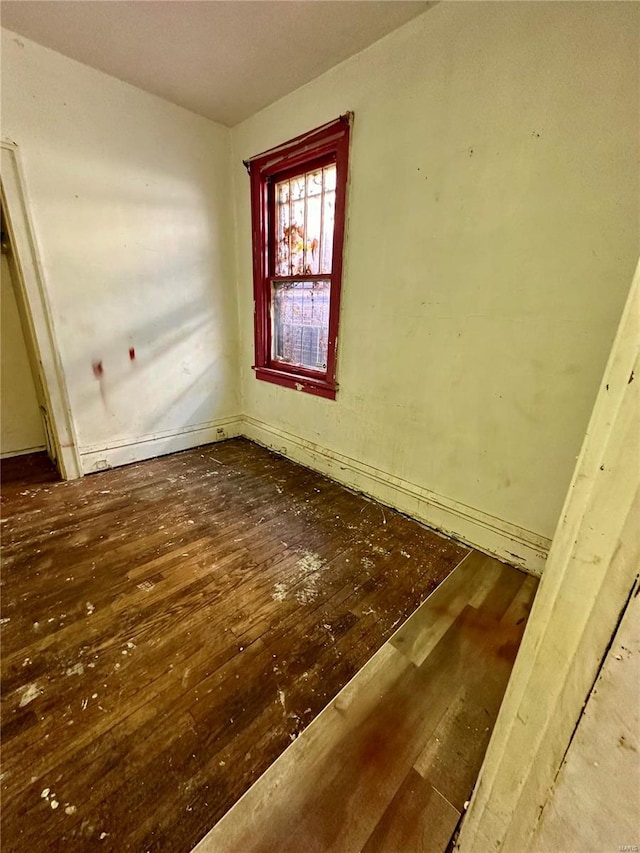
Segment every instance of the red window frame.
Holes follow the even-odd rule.
[[[335,400],[337,388],[336,371],[340,297],[342,280],[349,142],[352,114],[348,113],[331,122],[244,162],[250,174],[254,292],[255,374],[258,379]],[[332,270],[330,274],[283,276],[275,276],[275,183],[287,177],[293,177],[311,169],[332,162],[336,163],[336,190]],[[295,281],[330,279],[330,293],[327,363],[326,370],[315,370],[278,361],[272,355],[271,293],[273,280],[283,281],[288,279]]]

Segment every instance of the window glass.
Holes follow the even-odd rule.
[[[332,270],[333,239],[335,210],[336,165],[331,165],[278,182],[275,187],[276,257],[275,276],[330,274]]]
[[[272,357],[276,360],[314,370],[326,370],[329,326],[330,288],[330,280],[310,281],[302,281],[272,282]]]

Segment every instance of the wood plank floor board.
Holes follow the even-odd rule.
[[[505,676],[486,674],[480,678],[472,678],[460,688],[425,748],[414,763],[414,769],[461,813],[473,787],[489,741],[494,721],[497,715],[505,684]]]
[[[119,754],[116,763],[108,750],[94,750],[93,743],[87,746],[88,758],[84,762],[86,779],[80,778],[77,769],[82,757],[73,757],[74,775],[69,780],[71,787],[65,788],[65,794],[73,801],[81,798],[86,808],[90,809],[94,817],[102,815],[103,825],[107,825],[109,795],[125,796],[132,807],[138,795],[149,790],[149,778],[164,780],[167,772],[171,773],[185,752],[185,737],[194,732],[197,740],[188,742],[198,748],[200,757],[215,756],[235,734],[233,727],[224,723],[236,709],[241,698],[235,693],[215,694],[218,713],[213,719],[214,724],[223,726],[221,733],[210,728],[198,732],[190,708],[199,706],[197,692],[202,699],[214,686],[197,685],[190,695],[183,695],[183,703],[171,705],[171,715],[164,717],[163,710],[166,705],[161,696],[151,697],[140,709],[140,713],[127,719],[126,731],[119,732]],[[222,687],[231,670],[244,671],[252,684],[260,685],[264,680],[252,676],[264,674],[259,670],[252,671],[248,653],[241,664],[237,655],[217,675],[218,687]],[[88,795],[84,784],[93,782],[96,776],[101,780],[94,795]],[[170,786],[164,785],[170,801],[178,792]],[[261,654],[266,667],[266,651],[257,643],[257,655]],[[132,813],[134,822],[141,818],[134,806]],[[163,768],[163,773],[156,772],[158,763]],[[241,720],[236,719],[236,727],[243,724]],[[175,818],[174,811],[170,809],[169,813]],[[103,815],[103,804],[107,808]],[[156,795],[155,806],[159,805]]]
[[[364,846],[363,853],[433,853],[443,853],[456,827],[460,814],[438,791],[413,770],[410,770],[397,792],[393,800]]]
[[[456,571],[450,574],[434,592],[430,600],[430,610],[432,617],[426,621],[418,608],[389,641],[418,667],[435,647],[467,604],[469,597],[469,586],[476,572],[476,564],[483,565],[483,556],[473,552],[463,560]]]
[[[165,632],[164,637],[151,641],[155,647],[146,650],[144,671],[139,678],[133,679],[126,677],[134,666],[132,659],[137,653],[135,632],[129,631],[125,622],[125,630],[114,634],[112,643],[107,646],[104,639],[108,634],[99,633],[94,639],[94,649],[98,650],[91,661],[81,654],[85,646],[78,648],[72,646],[55,671],[59,682],[55,690],[48,691],[39,704],[44,718],[40,736],[46,737],[49,732],[58,730],[62,719],[68,715],[67,699],[78,691],[75,679],[67,674],[69,670],[79,666],[87,669],[78,675],[84,676],[86,694],[90,695],[97,690],[103,696],[103,680],[110,682],[112,689],[116,691],[122,707],[127,711],[131,709],[131,703],[137,696],[141,702],[145,701],[143,688],[147,688],[158,678],[170,678],[170,670],[176,663],[169,654],[168,646],[173,635]],[[210,661],[223,662],[237,653],[237,645],[234,637],[224,631],[223,624],[219,623],[218,629],[209,632],[208,651]],[[198,642],[188,637],[188,630],[175,652],[176,657],[190,655],[194,649],[189,645]],[[53,680],[54,674],[50,659],[47,663],[49,685]],[[68,732],[67,738],[76,743],[75,733]],[[58,750],[64,746],[64,739],[58,737]],[[108,613],[104,613],[103,619],[113,625]],[[181,610],[174,604],[173,613],[177,617]],[[73,663],[74,653],[78,653],[77,663]],[[93,662],[96,666],[90,671],[89,666]]]
[[[457,606],[458,585],[448,580],[413,615],[407,644],[398,643],[406,628],[401,628],[201,842],[195,853],[214,853],[316,850],[355,853],[362,851],[445,850],[466,799],[470,796],[511,670],[537,583],[515,570],[480,558],[473,573],[463,562],[456,570],[469,584],[467,599],[474,599],[479,606]],[[453,613],[447,612],[447,628],[433,644],[433,623],[441,624],[444,605],[456,602]],[[429,638],[429,650],[416,661],[414,641],[422,635]],[[493,580],[488,584],[483,576],[483,565]]]
[[[189,850],[301,732],[444,577],[462,560],[467,550],[317,474],[242,440],[232,441],[102,473],[70,483],[54,483],[51,471],[27,459],[22,481],[16,463],[3,464],[2,513],[2,833],[4,850],[83,850],[99,841],[106,850]]]
[[[136,639],[138,638],[133,638]]]
[[[465,558],[456,571],[449,575],[431,596],[429,603],[430,618],[426,621],[418,608],[390,641],[418,666],[425,660],[466,606],[482,608],[482,612],[492,618],[501,614],[511,603],[519,590],[524,578],[521,574],[515,573],[510,568],[477,552],[473,552]]]

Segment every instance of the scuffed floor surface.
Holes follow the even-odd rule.
[[[537,580],[473,551],[383,647],[198,846],[195,853],[397,853],[445,853],[479,772],[537,588]]]
[[[188,852],[293,741],[468,552],[463,548],[321,476],[240,439],[94,475],[72,483],[58,483],[35,459],[18,463],[3,464],[2,525],[2,851],[84,850]]]

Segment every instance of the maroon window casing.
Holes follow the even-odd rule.
[[[340,297],[342,279],[349,141],[352,113],[348,114],[244,162],[250,174],[254,293],[255,361],[253,368],[258,379],[335,400],[337,388],[336,369]],[[276,275],[278,249],[276,231],[277,226],[275,186],[335,163],[335,199],[331,271],[312,273],[306,267],[301,274]],[[280,360],[274,352],[274,326],[273,315],[276,289],[290,283],[308,290],[321,281],[325,286],[329,281],[328,329],[326,343],[326,365],[311,367]],[[307,258],[306,234],[303,240],[303,258]],[[305,229],[307,207],[305,202]]]

